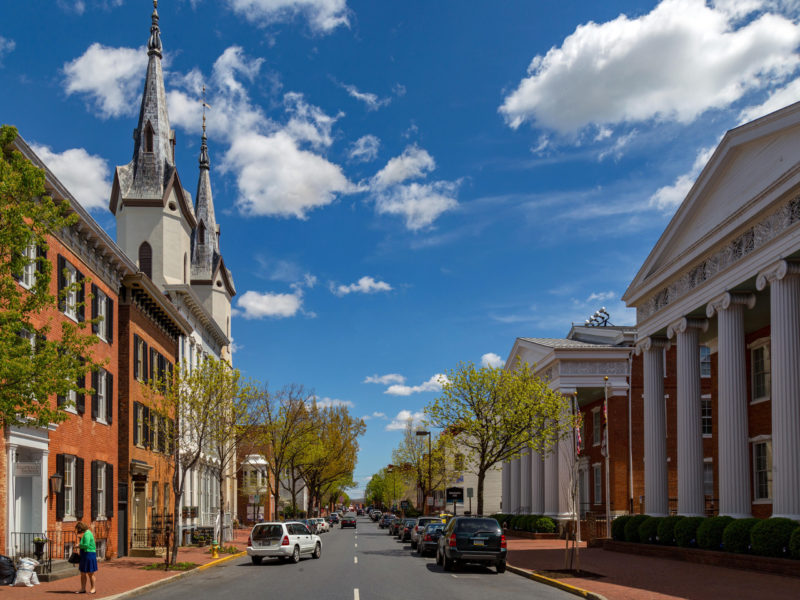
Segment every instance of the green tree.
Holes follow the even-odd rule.
[[[393,462],[404,477],[405,482],[413,485],[421,490],[423,499],[432,496],[433,490],[444,488],[452,473],[452,469],[448,469],[447,453],[450,445],[450,437],[446,433],[440,434],[431,444],[429,461],[429,441],[426,436],[417,435],[417,429],[410,418],[406,425],[403,438],[398,447],[393,450],[392,457]],[[422,510],[427,511],[428,507],[424,505]]]
[[[63,410],[68,404],[54,407],[53,395],[69,397],[70,392],[89,393],[84,384],[86,371],[98,368],[89,350],[98,339],[90,333],[90,321],[77,323],[51,316],[58,313],[58,298],[51,293],[52,266],[48,257],[48,237],[76,223],[78,219],[67,202],[55,202],[46,193],[44,171],[31,163],[14,146],[18,130],[4,124],[0,129],[0,422],[4,425],[22,424],[40,426],[63,421],[67,415]],[[19,283],[26,270],[32,274],[27,289]],[[63,292],[71,291],[86,282],[80,282]],[[80,303],[75,309],[81,310],[85,307]]]
[[[569,400],[549,387],[546,382],[535,376],[528,364],[520,363],[512,370],[488,367],[477,368],[473,363],[460,363],[456,369],[447,372],[441,396],[424,409],[431,424],[451,434],[456,445],[465,451],[465,457],[477,468],[477,514],[483,514],[484,479],[489,469],[502,462],[517,457],[528,447],[544,456],[549,454],[558,440],[567,435],[574,426],[574,418],[569,409]]]

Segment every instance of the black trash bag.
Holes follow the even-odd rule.
[[[12,585],[15,579],[16,570],[12,559],[6,556],[0,555],[0,585]]]

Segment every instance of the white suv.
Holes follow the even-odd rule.
[[[259,565],[264,557],[276,557],[282,562],[288,560],[298,563],[302,554],[309,554],[316,559],[321,558],[321,541],[320,537],[312,533],[305,524],[297,522],[270,522],[255,524],[248,539],[247,553],[251,558],[253,564]]]

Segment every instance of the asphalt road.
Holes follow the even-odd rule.
[[[421,558],[412,552],[409,543],[402,544],[366,517],[359,518],[357,530],[336,528],[321,536],[323,547],[321,559],[303,558],[299,564],[283,563],[266,558],[260,566],[252,565],[249,557],[242,557],[157,589],[141,597],[150,600],[198,600],[207,598],[236,599],[269,597],[273,598],[330,600],[468,600],[521,599],[568,600],[576,597],[509,572],[499,575],[492,569],[475,566],[467,566],[453,573],[443,571],[432,558]]]

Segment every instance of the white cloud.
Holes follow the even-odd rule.
[[[89,154],[84,148],[72,148],[59,153],[46,146],[31,144],[34,151],[86,210],[107,209],[111,190],[110,177],[110,169],[106,160],[99,156]]]
[[[15,48],[16,44],[14,40],[10,39],[0,36],[0,66],[2,66],[2,60],[5,54],[12,52]]]
[[[387,105],[391,102],[391,98],[379,98],[376,94],[368,92],[361,92],[354,85],[342,84],[342,86],[348,93],[351,97],[366,104],[368,110],[377,110],[383,106]]]
[[[324,397],[316,400],[316,404],[318,408],[323,409],[334,407],[341,407],[354,408],[354,402],[347,400],[333,399],[328,397]]]
[[[341,114],[334,117],[329,116],[317,107],[306,103],[302,94],[291,92],[284,95],[284,102],[287,112],[292,116],[284,129],[288,135],[298,142],[308,141],[316,148],[331,146],[333,142],[331,131],[334,124]]]
[[[405,383],[406,378],[399,374],[389,373],[391,374],[367,376],[362,383],[371,383],[376,384],[387,385],[395,383]]]
[[[587,303],[596,302],[602,302],[616,298],[616,292],[612,291],[608,291],[606,292],[594,292],[590,294],[586,301]]]
[[[373,278],[368,276],[363,276],[355,283],[347,285],[339,285],[337,286],[331,285],[331,291],[336,295],[341,297],[353,293],[358,293],[371,294],[381,292],[387,292],[393,289],[391,285],[383,281],[377,281]]]
[[[340,26],[349,26],[348,13],[346,0],[227,0],[235,12],[242,15],[250,21],[263,25],[289,21],[299,15],[306,17],[312,30],[322,33],[328,33]]]
[[[376,411],[369,415],[365,415],[360,418],[365,421],[373,419],[387,419],[387,417],[385,413],[377,411]]]
[[[408,396],[412,394],[424,392],[439,391],[448,380],[444,374],[436,374],[428,380],[417,386],[409,386],[402,384],[395,384],[390,386],[384,393],[386,394],[400,396]]]
[[[145,75],[148,56],[143,48],[112,48],[94,42],[81,56],[63,66],[67,96],[76,93],[87,95],[94,103],[101,118],[115,117],[135,114],[138,106],[135,98],[141,93],[140,84]]]
[[[712,155],[716,147],[711,147],[700,150],[690,171],[677,177],[673,184],[659,188],[650,198],[649,205],[663,211],[671,211],[677,208],[683,201],[693,186],[696,179]]]
[[[302,308],[302,294],[298,290],[291,294],[247,291],[237,301],[237,313],[247,319],[276,318],[294,317]]]
[[[490,352],[485,354],[481,356],[481,362],[482,366],[495,368],[504,366],[505,362],[499,355]]]
[[[82,15],[84,14],[86,7],[86,3],[82,0],[58,0],[57,4],[60,8],[66,12],[74,12],[75,14]]]
[[[386,214],[404,217],[406,228],[415,231],[430,227],[441,214],[456,207],[458,203],[455,197],[460,182],[440,181],[427,184],[413,183],[406,185],[398,185],[375,195],[376,211],[380,214]]]
[[[739,117],[740,123],[746,123],[773,112],[796,102],[800,96],[800,78],[791,81],[785,86],[778,89],[774,90],[762,104],[748,107],[741,111]]]
[[[349,154],[350,159],[357,162],[369,162],[373,160],[377,157],[380,141],[378,137],[370,134],[358,138],[352,145]]]
[[[689,123],[707,109],[726,107],[749,91],[778,83],[798,66],[797,46],[800,41],[800,26],[781,15],[765,14],[741,22],[742,10],[727,0],[711,7],[703,0],[664,0],[649,13],[633,19],[623,15],[603,24],[590,22],[580,26],[557,47],[552,47],[545,56],[537,55],[530,64],[527,77],[505,99],[499,110],[511,127],[516,128],[526,121],[566,134],[575,133],[591,123],[599,127],[657,119]],[[744,10],[750,12],[754,4],[749,2]]]
[[[424,412],[412,412],[408,410],[401,410],[396,416],[385,428],[386,431],[405,430],[409,422],[411,422],[412,428],[420,425],[424,418]]]
[[[401,155],[390,159],[384,168],[373,177],[372,184],[376,189],[384,189],[392,185],[414,178],[418,178],[435,169],[435,162],[432,156],[425,150],[415,145],[407,147]]]

